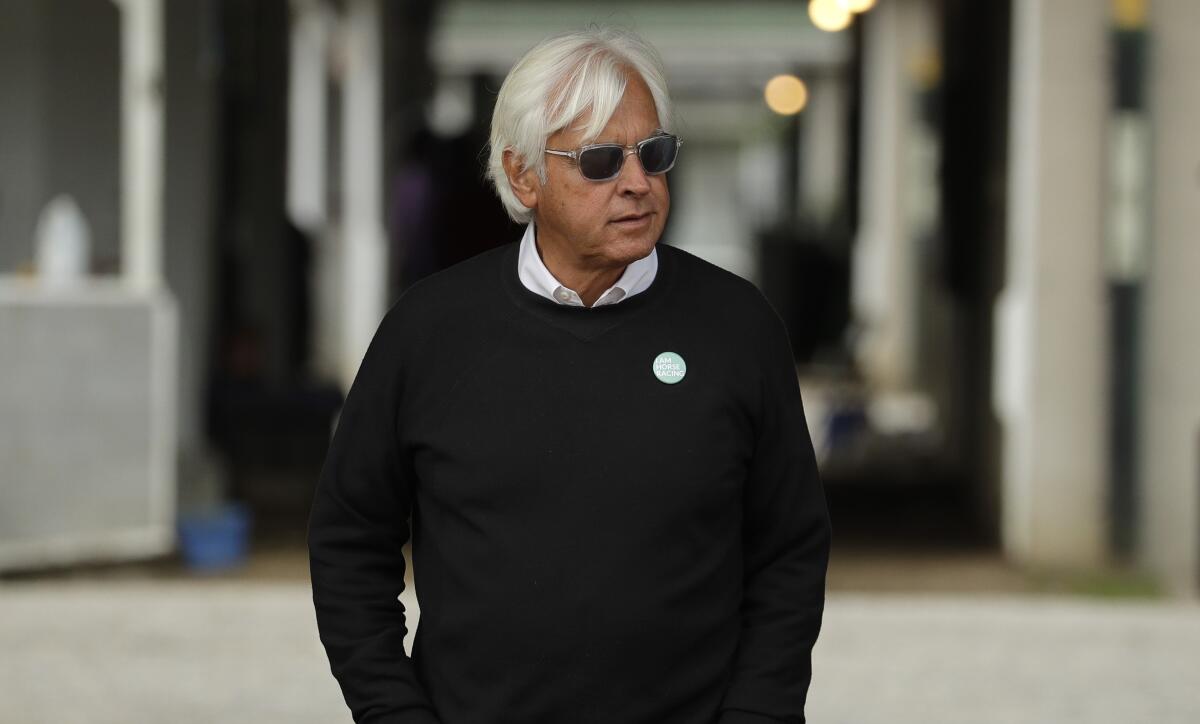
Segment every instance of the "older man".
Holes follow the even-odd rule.
[[[806,424],[789,342],[780,318],[753,284],[675,247],[656,247],[670,209],[666,174],[679,153],[660,59],[652,48],[628,31],[595,27],[546,39],[519,60],[500,89],[492,126],[490,176],[510,217],[528,224],[523,239],[484,252],[410,286],[383,319],[347,396],[319,481],[308,527],[312,581],[320,637],[355,721],[397,724],[755,724],[803,722],[813,649],[821,625],[831,528]],[[410,659],[404,653],[403,546],[410,533],[422,612]]]

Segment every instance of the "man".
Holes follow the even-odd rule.
[[[831,528],[805,420],[789,342],[780,318],[753,284],[673,246],[655,247],[670,209],[666,178],[678,152],[661,63],[653,49],[629,32],[596,27],[547,39],[517,62],[499,91],[491,135],[490,176],[510,217],[528,223],[524,239],[479,254],[412,285],[386,313],[347,396],[319,481],[309,524],[312,583],[320,636],[355,721],[397,724],[802,724],[815,642],[821,625]],[[410,534],[422,615],[410,658],[404,654],[403,546]]]

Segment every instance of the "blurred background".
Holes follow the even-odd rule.
[[[677,245],[757,283],[787,322],[835,529],[828,602],[808,708],[811,722],[1200,722],[1200,232],[1200,2],[1192,0],[659,0],[567,3],[539,0],[0,0],[0,722],[349,722],[316,634],[304,541],[310,500],[343,396],[384,310],[415,280],[521,235],[482,179],[492,105],[508,68],[543,36],[592,21],[631,25],[663,53],[685,149],[670,177],[672,216],[660,243]],[[420,614],[412,573],[403,597],[414,630]]]

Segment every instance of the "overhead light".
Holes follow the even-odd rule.
[[[849,13],[863,13],[873,8],[875,4],[875,0],[836,0],[837,4]]]
[[[839,4],[840,0],[810,0],[808,8],[809,17],[816,27],[826,32],[836,32],[845,29],[851,23],[852,13],[845,9]]]
[[[793,115],[801,111],[806,106],[808,94],[807,89],[803,81],[794,75],[788,74],[780,74],[770,79],[764,88],[764,97],[769,109],[781,115]]]

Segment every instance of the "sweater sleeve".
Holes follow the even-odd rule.
[[[402,644],[407,630],[405,610],[398,597],[404,588],[405,562],[401,548],[409,538],[412,482],[403,472],[398,451],[398,408],[401,388],[397,350],[400,342],[394,306],[374,335],[345,400],[320,473],[309,517],[307,535],[311,579],[319,636],[354,721],[373,724],[438,724],[433,707]]]
[[[734,658],[731,679],[723,699],[718,724],[805,724],[804,710],[812,674],[811,654],[821,627],[825,596],[825,583],[832,533],[825,496],[804,414],[793,354],[783,321],[772,307],[761,353],[761,400],[753,457],[743,491],[743,546],[744,568],[741,634]]]

